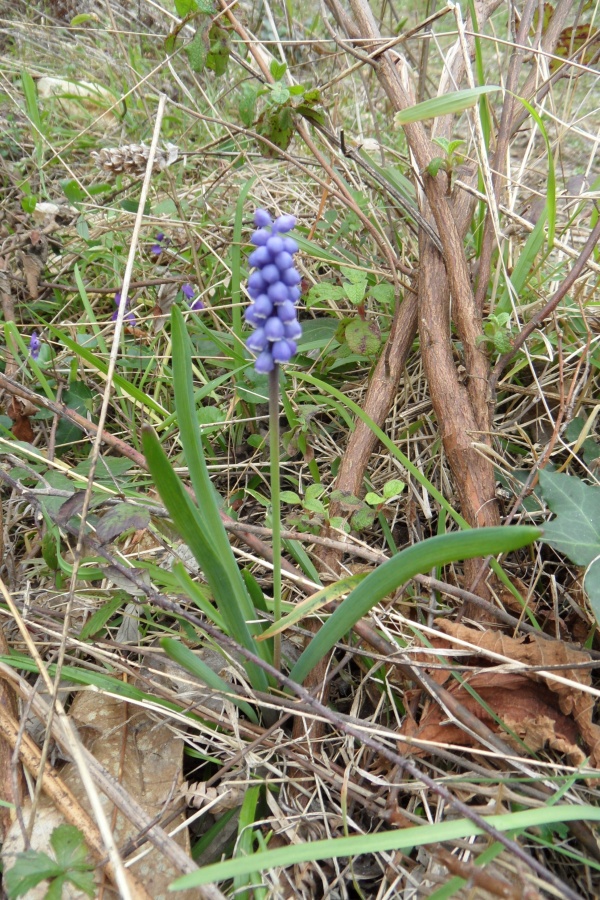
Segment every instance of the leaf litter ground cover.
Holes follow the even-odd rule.
[[[2,494],[1,781],[4,888],[13,897],[32,887],[56,897],[69,882],[90,895],[166,896],[170,884],[183,896],[597,897],[600,857],[596,835],[598,544],[598,167],[594,124],[598,12],[594,3],[527,4],[515,18],[505,3],[465,9],[442,8],[425,21],[421,10],[373,3],[260,5],[182,0],[164,5],[108,3],[101,8],[48,0],[47,4],[12,3],[2,17],[0,291],[2,304],[0,441]],[[282,336],[298,351],[289,365],[276,348],[280,328],[254,339],[279,370],[271,379],[253,366],[246,320],[262,308],[248,277],[272,260],[249,260],[255,209],[294,216],[301,332]],[[24,844],[22,825],[32,821],[31,845]]]

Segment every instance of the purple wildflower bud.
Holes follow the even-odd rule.
[[[280,277],[282,282],[286,285],[290,287],[300,284],[301,277],[297,270],[292,266],[281,273]]]
[[[37,360],[39,356],[41,348],[41,341],[38,334],[35,329],[30,336],[29,349],[30,355],[33,360]]]
[[[278,281],[273,284],[269,285],[268,291],[267,291],[269,299],[276,305],[284,302],[290,299],[289,294],[289,289],[282,281]]]
[[[264,329],[259,327],[255,330],[246,343],[247,348],[253,352],[261,353],[267,346],[268,341],[267,340]]]
[[[281,272],[293,266],[293,257],[289,253],[285,251],[281,251],[275,256],[274,261]]]
[[[272,227],[274,232],[281,232],[286,233],[293,229],[296,223],[296,218],[291,215],[282,215],[275,220]]]
[[[271,225],[272,223],[271,217],[267,211],[259,207],[254,214],[254,222],[257,228],[264,228]]]
[[[260,271],[252,272],[248,279],[248,290],[251,297],[252,295],[251,291],[257,291],[256,296],[266,290],[267,285]]]
[[[255,371],[260,374],[266,374],[273,371],[275,364],[272,355],[268,350],[264,350],[257,358],[255,362]]]
[[[295,351],[296,344],[292,341],[284,339],[272,343],[271,353],[274,363],[288,363]]]
[[[287,300],[279,305],[277,311],[277,315],[284,325],[286,325],[296,321],[296,309],[294,305],[290,300]]]
[[[255,303],[251,303],[246,309],[244,313],[244,317],[247,324],[255,328],[260,326],[264,324],[264,318],[256,315]]]
[[[261,274],[264,281],[268,284],[272,284],[280,279],[280,274],[279,270],[276,265],[270,264],[261,269]]]
[[[276,317],[271,317],[266,322],[264,326],[264,331],[266,336],[269,341],[276,341],[282,339],[284,336],[284,326],[280,319]]]
[[[199,311],[205,308],[205,307],[203,303],[200,299],[196,299],[190,306],[190,310],[193,311]]]
[[[117,291],[114,296],[114,302],[117,307],[120,305],[122,297],[121,291]]]
[[[291,255],[295,254],[299,250],[299,246],[294,239],[289,237],[284,237],[284,245],[283,250]]]
[[[181,289],[183,294],[188,300],[192,300],[195,294],[195,291],[192,285],[188,283],[183,284]]]
[[[301,337],[302,333],[302,329],[299,322],[296,319],[292,322],[284,324],[284,335],[287,340],[295,341]]]
[[[256,246],[262,246],[266,245],[267,241],[272,233],[265,228],[263,228],[255,232],[254,232],[250,239],[252,244]]]
[[[159,244],[155,244],[151,246],[150,251],[152,255],[158,256],[162,253],[163,249],[163,247]]]
[[[254,302],[255,317],[259,319],[267,319],[273,314],[273,304],[268,296],[262,293]]]
[[[260,268],[272,262],[273,261],[272,256],[267,246],[260,246],[249,256],[248,261],[251,266]]]
[[[282,238],[278,235],[275,234],[269,238],[267,242],[266,247],[272,256],[274,256],[283,251],[284,247],[284,242]]]
[[[156,241],[160,243],[161,242],[165,239],[165,236],[163,232],[160,232],[156,234]]]

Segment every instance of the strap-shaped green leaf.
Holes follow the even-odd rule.
[[[502,89],[498,86],[491,85],[472,88],[450,93],[424,101],[409,107],[395,114],[394,119],[395,123],[400,125],[460,112],[475,105],[481,95]]]
[[[458,560],[508,552],[530,543],[542,535],[539,529],[527,526],[481,528],[435,536],[405,549],[380,566],[359,584],[340,605],[303,652],[289,676],[295,681],[301,684],[308,674],[334,645],[340,639],[381,600],[415,575]]]

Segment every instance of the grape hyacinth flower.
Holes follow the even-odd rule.
[[[39,358],[41,347],[41,341],[38,334],[36,330],[34,330],[31,335],[29,343],[29,349],[30,355],[33,360],[37,360]]]
[[[296,305],[300,297],[300,287],[301,277],[294,264],[293,256],[299,249],[295,240],[287,235],[296,224],[295,216],[281,215],[273,221],[265,209],[257,209],[253,218],[257,229],[251,237],[251,242],[256,248],[250,255],[248,261],[254,269],[248,280],[248,292],[253,302],[246,309],[245,320],[254,330],[246,344],[249,351],[258,354],[254,367],[259,374],[271,373],[279,363],[288,363],[297,350],[297,341],[303,332],[297,318]]]

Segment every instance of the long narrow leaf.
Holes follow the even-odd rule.
[[[157,437],[150,428],[144,427],[142,435],[143,449],[150,472],[176,528],[194,555],[203,570],[221,613],[227,625],[230,636],[253,653],[257,653],[257,647],[251,635],[246,618],[230,592],[230,575],[226,560],[219,556],[215,544],[205,534],[205,524],[202,520],[201,513],[188,496],[180,480],[172,468]],[[268,684],[264,671],[248,660],[245,667],[253,686],[261,690],[267,690]],[[233,556],[230,547],[228,552]]]
[[[475,105],[481,95],[501,90],[500,86],[481,86],[446,94],[427,100],[396,113],[394,117],[395,124],[400,125],[461,112]]]
[[[173,370],[176,409],[178,416],[181,441],[200,513],[200,524],[206,541],[210,543],[224,573],[224,582],[219,584],[210,583],[220,611],[226,621],[239,622],[242,618],[246,623],[255,619],[255,610],[243,580],[221,518],[204,456],[194,400],[191,360],[191,348],[183,316],[178,307],[174,306],[172,312]],[[256,652],[256,646],[245,643],[241,634],[231,636]],[[266,661],[270,658],[267,646],[263,644],[259,652]],[[258,626],[249,630],[258,631]]]
[[[511,551],[530,543],[541,535],[541,530],[528,526],[505,527],[472,529],[464,532],[454,532],[433,537],[407,548],[377,568],[344,600],[303,652],[289,675],[297,683],[302,683],[310,671],[345,634],[382,599],[417,574],[427,572],[433,568],[454,561]]]
[[[161,638],[160,644],[168,657],[177,663],[188,672],[198,678],[210,688],[225,696],[235,705],[242,710],[251,721],[257,724],[258,720],[255,712],[249,704],[235,696],[232,686],[224,680],[187,647],[179,641],[169,638]]]
[[[465,818],[429,825],[424,825],[370,834],[302,843],[256,853],[249,857],[233,859],[206,866],[175,881],[170,887],[171,891],[182,890],[243,875],[257,870],[264,871],[272,868],[290,866],[302,862],[398,850],[409,851],[416,847],[449,841],[482,834],[482,829]],[[485,818],[486,823],[499,831],[519,833],[528,828],[537,827],[564,821],[600,821],[600,808],[587,805],[563,805],[490,816]]]

